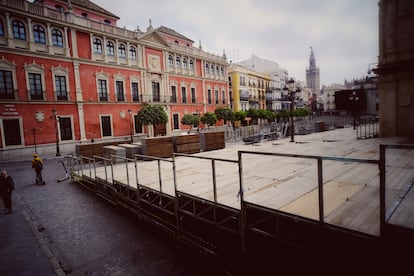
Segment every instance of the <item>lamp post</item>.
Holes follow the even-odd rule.
[[[357,101],[359,101],[359,97],[356,92],[357,91],[352,91],[352,93],[349,97],[349,99],[351,103],[351,108],[354,112],[352,112],[353,120],[353,129],[356,129],[356,122],[355,113],[356,108],[355,106]]]
[[[133,135],[132,120],[132,113],[131,109],[128,109],[129,116],[130,120],[130,138],[132,144],[133,142]]]
[[[52,114],[53,112],[52,119],[54,120],[55,126],[56,143],[56,156],[60,156],[59,141],[58,128],[58,124],[59,116],[57,116],[57,112],[56,109],[52,109]]]
[[[296,92],[300,92],[301,91],[300,88],[299,88],[294,85],[295,82],[292,77],[287,83],[289,84],[283,88],[283,90],[288,91],[288,97],[290,101],[290,122],[291,134],[291,138],[290,142],[294,142],[294,118],[293,118],[295,94]]]
[[[33,128],[31,130],[33,134],[34,145],[35,149],[35,153],[37,154],[37,150],[36,139],[36,130],[37,129]]]

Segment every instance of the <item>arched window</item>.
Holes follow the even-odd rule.
[[[111,41],[107,41],[106,48],[106,52],[108,56],[113,56],[115,55],[114,48],[114,43]]]
[[[205,72],[208,73],[209,73],[209,65],[207,62],[205,65]]]
[[[214,74],[215,73],[214,69],[214,65],[212,63],[211,66],[211,74]]]
[[[45,31],[43,27],[39,25],[35,25],[33,26],[33,30],[34,42],[37,43],[46,44],[46,38]]]
[[[4,36],[5,34],[4,29],[4,25],[2,19],[0,19],[0,36]]]
[[[179,56],[177,56],[176,59],[176,67],[179,68],[181,67],[181,60]]]
[[[189,65],[190,70],[194,70],[194,62],[191,58],[190,60]]]
[[[107,25],[111,25],[111,22],[110,21],[106,19],[105,21],[104,19],[104,24]]]
[[[216,68],[216,72],[215,72],[218,76],[220,72],[219,70],[219,67],[217,64]]]
[[[186,58],[183,58],[183,67],[184,69],[188,69],[188,63]]]
[[[168,60],[169,67],[173,67],[174,63],[173,65],[173,56],[171,55],[169,55]]]
[[[131,59],[136,60],[136,48],[134,46],[130,46],[129,51],[129,55]]]
[[[98,54],[102,54],[102,41],[98,38],[94,38],[93,43],[93,45],[94,53]]]
[[[126,49],[124,44],[119,44],[118,50],[118,54],[120,58],[126,58]]]
[[[22,21],[16,20],[15,19],[12,23],[13,29],[13,36],[15,39],[26,40],[26,35],[25,26]]]
[[[221,67],[221,75],[224,76],[224,69],[225,68]]]
[[[61,31],[57,29],[53,29],[52,32],[52,42],[53,46],[62,47],[63,47],[63,36]]]

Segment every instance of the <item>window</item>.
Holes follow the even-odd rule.
[[[136,82],[132,82],[134,83],[131,83],[132,96],[132,100],[135,102],[139,102],[139,84]]]
[[[211,104],[212,102],[212,94],[210,89],[208,89],[208,104]]]
[[[56,10],[60,12],[64,12],[64,7],[60,5],[55,5]]]
[[[173,56],[171,55],[169,55],[168,60],[169,67],[173,67]]]
[[[59,117],[60,133],[60,138],[62,141],[73,140],[72,129],[71,117]]]
[[[177,101],[176,86],[171,86],[171,96],[172,94],[171,98],[171,102],[176,103]]]
[[[136,134],[138,133],[142,133],[142,124],[138,119],[138,117],[135,113],[134,116],[134,129]]]
[[[126,99],[124,99],[124,95],[123,82],[121,81],[116,81],[116,94],[117,100],[118,102],[122,102]]]
[[[129,51],[130,59],[136,60],[136,48],[134,46],[130,46]]]
[[[88,14],[86,13],[82,13],[81,16],[86,19],[88,18]]]
[[[175,130],[179,130],[179,114],[173,114],[173,129]]]
[[[107,84],[106,80],[99,79],[98,82],[98,91],[99,101],[108,101],[108,97]]]
[[[222,104],[225,104],[226,102],[225,96],[225,92],[223,89],[222,94]]]
[[[186,88],[185,87],[181,87],[182,97],[182,103],[187,103],[187,102]]]
[[[188,68],[188,63],[186,58],[183,58],[183,68],[187,70]]]
[[[111,23],[109,20],[105,19],[104,22],[105,25],[110,25]]]
[[[15,39],[26,40],[26,35],[25,26],[22,21],[16,20],[12,22],[13,30],[13,36]]]
[[[126,58],[126,49],[124,44],[120,44],[118,48],[118,54],[120,58]]]
[[[191,90],[191,99],[192,103],[196,103],[196,91],[194,87],[192,87]]]
[[[4,36],[5,34],[4,29],[4,25],[2,20],[0,18],[0,36]]]
[[[13,81],[12,72],[7,70],[0,70],[0,99],[14,99],[14,92]]]
[[[209,73],[209,65],[207,62],[205,65],[205,72],[208,73]]]
[[[55,78],[56,100],[68,100],[68,94],[66,84],[66,78],[67,77],[63,76],[56,75]]]
[[[189,66],[190,70],[193,71],[194,69],[194,62],[191,58],[189,64]]]
[[[211,74],[215,74],[214,67],[213,63],[211,66]]]
[[[2,124],[3,128],[2,133],[4,133],[4,138],[5,146],[13,146],[20,145],[22,144],[21,131],[20,124],[20,120],[16,118],[12,118],[8,119],[4,119],[2,120]]]
[[[52,42],[53,46],[62,47],[63,47],[63,36],[61,31],[57,29],[53,29],[52,32]]]
[[[101,125],[102,137],[105,137],[112,136],[111,119],[111,117],[109,116],[101,116]]]
[[[98,54],[102,54],[102,41],[100,39],[96,38],[94,38],[93,43],[93,45],[94,53]]]
[[[116,55],[115,54],[114,49],[114,43],[111,41],[107,41],[106,50],[107,55],[112,56]]]
[[[218,96],[218,90],[215,90],[215,103],[218,104],[219,102],[219,97],[218,99],[219,94]]]
[[[218,76],[220,73],[219,68],[220,67],[216,66],[216,71],[215,72]]]
[[[177,56],[176,59],[176,67],[179,68],[181,67],[181,61],[180,57]]]
[[[35,73],[29,73],[28,75],[29,79],[30,95],[30,99],[33,100],[43,100],[43,95],[41,74]]]
[[[154,82],[153,80],[152,85],[152,89],[153,101],[158,102],[160,101],[160,84],[158,82]]]
[[[225,68],[221,67],[221,75],[224,76],[224,69]]]
[[[33,30],[34,42],[37,43],[46,44],[46,38],[45,31],[43,27],[39,25],[35,25],[33,26]]]

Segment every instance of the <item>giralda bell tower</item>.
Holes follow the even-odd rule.
[[[309,62],[309,67],[306,71],[306,77],[307,87],[313,90],[311,91],[319,96],[320,90],[320,73],[319,69],[316,65],[316,62],[314,54],[312,47],[311,48],[310,47],[311,51]]]

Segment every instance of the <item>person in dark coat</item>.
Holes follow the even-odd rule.
[[[9,214],[12,213],[12,193],[15,187],[14,186],[14,182],[11,176],[8,176],[7,172],[8,171],[4,170],[0,173],[0,188],[2,195],[3,202],[5,206],[5,213]]]

